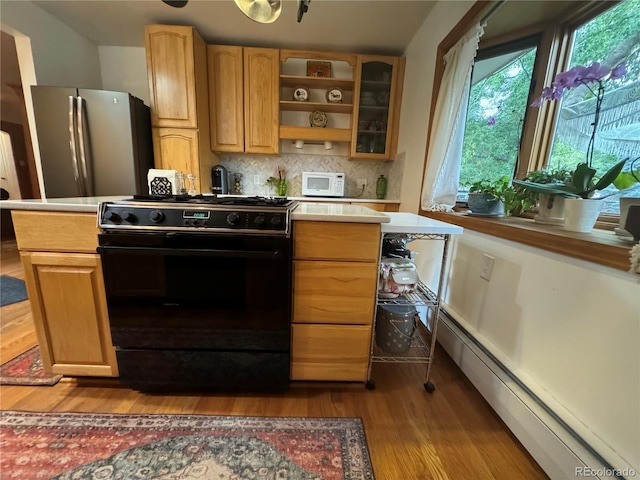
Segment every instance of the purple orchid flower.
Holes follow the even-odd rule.
[[[496,119],[494,116],[490,116],[487,121],[487,125],[492,126],[496,124]]]
[[[581,85],[585,85],[595,97],[595,106],[594,119],[592,123],[592,129],[588,147],[586,152],[587,160],[586,164],[591,168],[593,156],[595,139],[595,135],[598,127],[600,111],[605,91],[605,80],[617,79],[623,77],[627,72],[626,62],[622,62],[613,68],[603,65],[598,62],[594,62],[588,67],[579,65],[556,75],[550,87],[544,87],[539,98],[537,98],[530,106],[540,107],[545,100],[560,100],[565,91],[575,88]],[[598,86],[590,86],[591,83],[596,83]]]
[[[594,62],[587,68],[584,75],[583,74],[583,79],[589,81],[598,81],[610,73],[611,68],[604,65],[602,65],[598,62]]]
[[[610,79],[617,79],[622,77],[627,74],[627,67],[625,62],[622,62],[619,64],[611,70]]]
[[[580,77],[578,69],[575,67],[567,71],[559,73],[554,79],[553,84],[558,87],[565,88],[571,88],[576,87],[579,83]]]

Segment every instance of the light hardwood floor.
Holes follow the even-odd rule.
[[[430,379],[437,387],[431,395],[423,389],[425,365],[374,364],[372,375],[378,385],[374,391],[367,390],[360,384],[322,383],[297,383],[285,394],[266,395],[254,394],[230,395],[221,394],[193,395],[187,394],[157,395],[143,394],[120,386],[116,379],[78,378],[64,378],[54,387],[0,386],[0,406],[1,410],[122,413],[166,413],[226,415],[317,417],[358,417],[362,419],[377,480],[491,480],[531,480],[548,478],[443,350],[438,347]],[[37,343],[30,314],[29,301],[0,307],[0,360],[4,363]],[[0,265],[1,274],[24,278],[15,243],[3,241]]]

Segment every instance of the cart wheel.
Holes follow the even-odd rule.
[[[369,380],[365,383],[365,387],[369,390],[374,390],[376,386],[375,381],[371,380]]]
[[[427,392],[432,393],[435,391],[435,387],[432,382],[428,382],[424,384],[424,387]]]

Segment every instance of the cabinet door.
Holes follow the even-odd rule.
[[[372,56],[358,56],[356,72],[356,79],[354,119],[351,146],[351,158],[364,159],[394,160],[397,148],[397,138],[402,85],[404,72],[404,59],[396,57]]]
[[[364,326],[292,324],[291,375],[291,380],[326,381],[366,381],[370,351],[371,327]]]
[[[196,84],[194,58],[194,35],[198,35],[191,26],[147,25],[145,29],[145,44],[147,60],[147,71],[150,93],[150,104],[152,125],[158,127],[197,128],[196,91]]]
[[[231,152],[244,152],[243,81],[243,48],[236,46],[210,45],[207,47],[209,78],[209,103],[211,136],[211,147],[212,151]]]
[[[245,152],[250,153],[279,154],[279,53],[278,49],[252,48],[244,47],[244,114],[245,136]]]
[[[186,173],[193,173],[197,175],[196,184],[196,189],[200,194],[200,184],[202,180],[198,159],[198,131],[189,129],[153,128],[153,138],[155,157],[155,167],[159,169],[164,169],[175,170]]]
[[[114,348],[111,341],[101,264],[99,254],[22,253],[22,259],[31,306],[42,357],[44,370],[48,373],[84,376],[117,376],[118,372]]]

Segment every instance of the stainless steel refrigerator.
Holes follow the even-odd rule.
[[[143,101],[127,93],[109,91],[49,86],[32,86],[31,88],[46,198],[89,196],[125,196],[148,193],[147,172],[153,165],[150,111]]]

